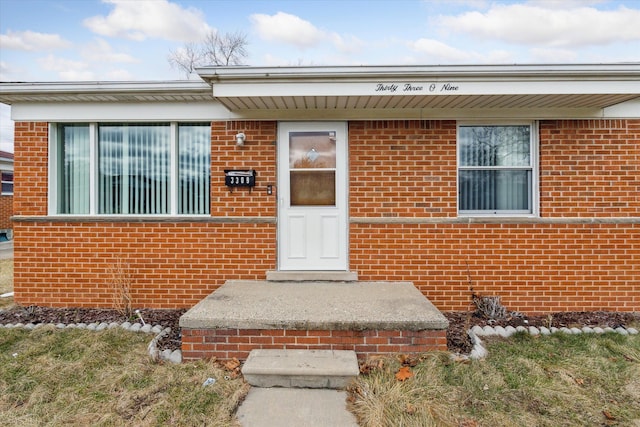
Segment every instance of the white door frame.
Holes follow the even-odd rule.
[[[348,271],[348,135],[347,122],[278,122],[278,129],[278,263],[278,270],[289,271]],[[336,132],[335,206],[291,206],[289,154],[289,132],[316,132],[318,131]]]

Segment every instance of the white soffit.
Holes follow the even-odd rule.
[[[640,97],[640,64],[606,64],[600,65],[465,66],[399,67],[211,67],[198,69],[200,76],[213,85],[213,96],[231,111],[248,114],[277,110],[298,111],[317,111],[374,112],[397,110],[422,110],[441,114],[445,111],[516,110],[572,110],[591,115],[596,114],[605,108]]]

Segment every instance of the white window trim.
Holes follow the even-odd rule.
[[[187,121],[166,121],[157,123],[170,123],[170,183],[171,199],[169,203],[169,214],[98,214],[98,200],[97,196],[98,170],[98,122],[82,123],[89,125],[90,133],[90,172],[90,203],[89,214],[66,214],[57,212],[58,203],[56,190],[58,179],[58,151],[57,147],[58,133],[58,125],[65,122],[49,122],[49,139],[48,144],[49,152],[48,167],[49,171],[48,200],[48,216],[55,217],[77,217],[116,219],[121,220],[128,217],[143,218],[151,220],[155,218],[161,219],[165,218],[178,217],[182,219],[191,217],[198,218],[208,218],[211,214],[178,214],[178,164],[178,130],[180,124],[191,123]],[[203,121],[195,121],[192,123],[200,123]]]
[[[517,217],[539,217],[539,204],[540,199],[539,192],[539,121],[459,121],[456,125],[456,209],[458,217],[502,217],[506,218]],[[459,206],[459,174],[460,168],[459,141],[459,128],[463,126],[509,126],[526,125],[530,126],[530,138],[531,166],[523,167],[516,166],[503,168],[512,170],[517,169],[527,170],[531,169],[532,173],[531,205],[532,209],[531,212],[501,210],[499,211],[460,211]],[[499,169],[501,167],[485,167],[492,170]],[[475,167],[472,169],[482,169],[482,167]]]

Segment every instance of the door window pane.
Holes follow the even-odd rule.
[[[335,179],[336,169],[336,133],[332,131],[322,132],[290,132],[289,137],[290,198],[292,206],[335,206],[336,200],[336,183]]]

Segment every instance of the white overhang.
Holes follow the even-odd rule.
[[[139,81],[135,82],[0,82],[0,102],[11,105],[29,103],[100,102],[137,103],[142,102],[195,102],[212,100],[210,85],[202,81],[180,81],[148,82]]]
[[[562,65],[434,66],[388,66],[382,67],[360,66],[330,67],[204,67],[197,70],[202,79],[212,84],[214,97],[231,111],[249,117],[272,117],[285,114],[292,117],[308,117],[313,115],[353,117],[447,117],[499,115],[505,111],[518,115],[596,117],[602,114],[605,108],[640,98],[640,63],[624,64]]]
[[[354,66],[320,67],[204,67],[196,70],[203,81],[112,82],[26,82],[0,83],[0,102],[20,107],[20,117],[25,119],[34,111],[44,118],[57,108],[69,108],[69,114],[78,112],[78,106],[132,106],[142,103],[171,106],[201,104],[203,113],[209,112],[211,119],[235,118],[258,119],[301,119],[454,118],[597,118],[614,114],[620,117],[640,117],[640,63],[617,64],[435,66]],[[229,112],[223,113],[221,105]]]

